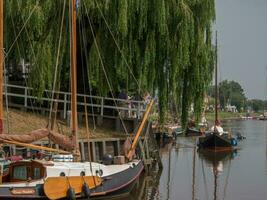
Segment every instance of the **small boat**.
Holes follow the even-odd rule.
[[[220,134],[213,132],[215,133],[210,133],[205,135],[205,137],[200,137],[198,143],[198,147],[200,150],[204,150],[217,152],[226,151],[232,151],[237,144],[237,140],[236,139],[231,137],[229,139],[228,134],[218,135]]]

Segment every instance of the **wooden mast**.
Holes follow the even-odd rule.
[[[75,152],[79,152],[78,136],[77,135],[78,130],[77,111],[77,65],[76,36],[76,0],[70,0],[71,2],[71,50],[71,127],[73,143],[75,144]]]
[[[4,25],[3,27],[4,21],[4,9],[3,11],[4,4],[4,0],[1,0],[0,3],[0,134],[3,134],[3,81],[4,57]]]
[[[215,59],[215,126],[219,124],[217,124],[218,122],[218,87],[217,72],[218,74],[217,70],[218,71],[217,67],[218,63],[218,47],[217,34],[217,30],[216,33],[216,41],[215,56],[216,56]]]
[[[138,142],[143,129],[146,121],[154,103],[154,99],[152,99],[148,106],[148,107],[144,115],[141,123],[137,131],[136,135],[129,151],[127,155],[125,156],[129,159],[127,160],[131,160],[134,154],[134,152]]]

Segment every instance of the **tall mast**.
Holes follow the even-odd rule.
[[[3,134],[3,80],[4,56],[4,25],[3,27],[4,19],[4,11],[3,9],[4,5],[4,1],[2,0],[0,2],[0,134]]]
[[[216,56],[215,59],[215,123],[218,122],[218,87],[217,72],[218,68],[217,70],[218,60],[218,47],[217,34],[217,30],[216,33],[216,41],[215,56]]]
[[[76,44],[76,0],[70,0],[71,2],[71,124],[72,138],[74,143],[75,141],[75,150],[78,150],[79,146],[78,145],[78,139],[77,134],[78,130],[77,113],[77,67],[77,63]]]

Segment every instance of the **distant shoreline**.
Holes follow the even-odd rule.
[[[247,113],[240,113],[224,112],[220,112],[218,115],[219,119],[223,121],[228,120],[237,120],[242,119],[242,116],[246,116]],[[215,114],[210,112],[205,114],[207,121],[214,121],[214,116]],[[257,117],[260,115],[257,113],[252,113],[254,114],[250,116],[252,117]]]

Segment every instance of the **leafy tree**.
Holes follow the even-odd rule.
[[[265,105],[267,105],[267,101],[262,100],[258,99],[251,99],[253,100],[248,100],[247,105],[251,107],[253,111],[254,110],[256,112],[267,110],[267,106]]]
[[[94,89],[95,93],[101,95],[107,95],[110,90],[108,83],[110,81],[113,92],[118,91],[124,84],[127,90],[148,91],[152,94],[158,94],[159,100],[161,123],[165,118],[165,114],[170,104],[175,104],[178,111],[182,113],[181,117],[184,126],[187,119],[189,107],[194,102],[196,117],[200,114],[202,108],[204,93],[212,78],[214,54],[214,48],[211,42],[212,38],[212,24],[215,18],[214,0],[85,0],[79,2],[77,22],[78,26],[78,73],[80,77],[84,75]],[[29,82],[40,96],[46,88],[51,88],[54,74],[59,37],[61,30],[63,38],[60,47],[59,68],[58,77],[61,81],[63,87],[68,89],[69,53],[69,0],[26,0],[7,0],[5,4],[5,46],[9,53],[6,61],[16,66],[21,58],[26,59],[31,65]],[[61,22],[62,14],[64,18],[63,29],[61,29]],[[78,78],[80,85],[83,78]],[[18,40],[14,39],[19,35]]]
[[[231,81],[225,80],[221,82],[220,82],[218,88],[219,86],[219,100],[221,108],[225,108],[227,104],[234,105],[238,108],[236,109],[239,110],[243,107],[243,109],[246,103],[246,99],[243,88],[242,87],[238,82],[234,81]],[[213,86],[208,89],[208,94],[213,97],[214,97],[214,86]]]

